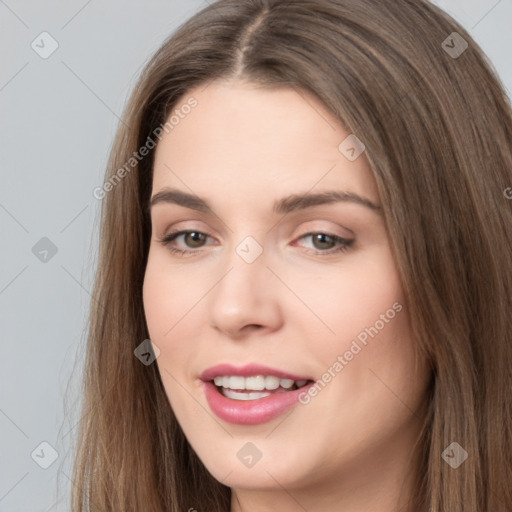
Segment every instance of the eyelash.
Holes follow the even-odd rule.
[[[301,236],[300,239],[310,236],[318,235],[319,234],[328,236],[335,242],[341,244],[337,248],[333,248],[323,251],[315,250],[311,251],[316,255],[325,256],[346,252],[350,248],[354,241],[354,239],[346,239],[336,235],[324,232],[311,232]],[[199,250],[189,250],[179,249],[170,245],[178,236],[193,233],[209,236],[205,233],[195,230],[178,230],[170,233],[157,241],[169,249],[172,253],[183,256],[199,252]]]

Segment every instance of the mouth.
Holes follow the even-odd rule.
[[[307,379],[302,379],[296,380],[288,378],[280,378],[274,375],[259,375],[246,377],[242,376],[224,376],[220,375],[209,381],[216,389],[218,393],[231,400],[241,400],[245,401],[252,400],[259,400],[276,394],[289,392],[299,390],[314,381]]]
[[[286,411],[299,403],[300,396],[304,393],[315,383],[311,377],[297,375],[276,369],[254,364],[238,367],[226,364],[222,364],[208,369],[201,374],[202,388],[211,411],[219,418],[230,423],[242,425],[253,425],[267,422],[281,415]]]

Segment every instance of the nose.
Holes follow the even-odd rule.
[[[280,328],[283,320],[279,295],[282,291],[276,278],[267,266],[264,252],[254,261],[250,263],[246,261],[233,250],[223,276],[209,294],[209,306],[210,326],[231,339],[242,339],[255,330],[263,332],[271,332]]]

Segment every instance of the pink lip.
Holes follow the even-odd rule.
[[[312,380],[311,378],[297,375],[260,365],[252,364],[237,368],[227,364],[222,364],[208,369],[202,373],[200,378],[203,382],[203,387],[207,401],[213,413],[226,422],[245,425],[253,425],[267,422],[277,417],[293,406],[297,404],[299,395],[307,390],[314,382],[296,390],[278,393],[259,399],[246,401],[230,399],[221,394],[211,380],[216,376],[241,376],[272,375],[282,378],[289,378],[295,380]]]

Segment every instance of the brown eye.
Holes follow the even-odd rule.
[[[337,235],[321,232],[313,232],[304,235],[299,239],[309,239],[310,243],[309,244],[315,254],[324,256],[328,256],[347,251],[352,245],[354,243],[354,239],[346,239]]]
[[[335,240],[333,236],[323,233],[317,233],[312,235],[311,234],[314,247],[318,249],[330,249],[335,246]]]
[[[192,255],[201,251],[195,249],[201,249],[209,237],[206,233],[190,230],[173,231],[158,241],[165,246],[173,253],[179,255]]]
[[[187,232],[183,234],[184,238],[184,241],[187,246],[191,248],[196,248],[201,247],[206,239],[207,236],[203,233],[197,232]]]

